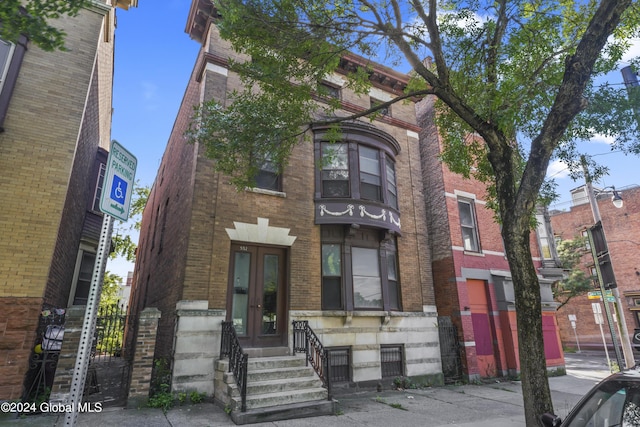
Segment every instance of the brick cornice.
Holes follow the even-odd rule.
[[[200,57],[197,64],[195,78],[197,82],[201,82],[207,64],[213,64],[228,69],[229,67],[229,63],[228,59],[205,51]],[[401,128],[418,132],[422,129],[417,125],[389,116],[381,115],[376,118],[376,120]],[[347,112],[355,114],[361,113],[367,110],[367,109],[358,105],[344,101],[341,101],[341,109]],[[316,96],[315,98],[320,102],[324,101],[322,97]],[[393,89],[388,86],[381,86],[386,90]],[[402,94],[402,91],[398,92],[392,91],[397,94]],[[377,86],[374,81],[374,86]]]

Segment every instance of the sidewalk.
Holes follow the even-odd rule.
[[[522,395],[520,382],[497,380],[488,384],[446,386],[417,390],[352,393],[335,397],[339,402],[339,415],[263,423],[254,426],[301,427],[318,425],[343,427],[360,426],[405,426],[514,427],[525,427]],[[147,427],[172,427],[176,426],[213,427],[235,425],[222,408],[210,403],[174,407],[165,414],[160,409],[146,408],[134,409],[106,408],[100,413],[83,413],[78,416],[77,427],[94,427],[104,425]],[[585,393],[602,378],[608,375],[605,361],[601,362],[598,355],[568,354],[566,358],[568,375],[549,379],[556,414],[564,417]],[[64,414],[56,416],[32,416],[21,419],[0,418],[0,425],[14,427],[26,426],[47,427],[60,427],[64,425]]]

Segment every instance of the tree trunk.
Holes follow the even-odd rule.
[[[527,221],[517,220],[503,224],[503,236],[515,292],[515,297],[520,367],[526,425],[531,426],[539,425],[539,416],[546,412],[553,413],[553,406],[548,382],[542,330],[541,303],[540,288],[530,249],[530,229]]]

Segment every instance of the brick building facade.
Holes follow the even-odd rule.
[[[29,365],[29,359],[37,340],[37,331],[42,312],[49,313],[56,308],[60,314],[69,306],[84,303],[88,289],[86,273],[92,271],[102,218],[94,202],[102,165],[106,164],[111,128],[111,101],[113,70],[113,36],[115,17],[111,2],[96,1],[74,17],[62,17],[54,24],[66,32],[66,51],[46,52],[30,44],[24,37],[15,44],[0,41],[0,66],[7,65],[0,72],[0,195],[4,206],[0,213],[0,327],[0,377],[0,399],[15,399],[21,396],[25,374]]]
[[[186,145],[184,135],[194,106],[210,98],[227,104],[227,94],[242,85],[238,76],[228,68],[228,58],[243,60],[217,33],[209,3],[193,1],[186,31],[202,45],[143,216],[132,303],[136,308],[157,307],[162,311],[155,355],[171,361],[173,389],[196,389],[212,394],[214,361],[219,358],[221,321],[232,321],[245,348],[280,349],[286,354],[292,351],[291,321],[306,319],[328,349],[343,354],[345,380],[354,384],[382,380],[381,352],[390,352],[400,358],[396,375],[419,377],[433,384],[442,381],[430,257],[426,239],[417,127],[413,105],[399,103],[376,121],[353,121],[342,126],[343,139],[329,148],[324,127],[315,128],[309,135],[311,142],[302,142],[294,148],[288,165],[280,176],[263,167],[255,188],[238,191],[225,176],[215,173],[200,144]],[[340,73],[326,78],[347,113],[366,110],[373,98],[384,101],[400,92],[408,77],[374,64],[377,81],[369,96],[357,96],[345,86]],[[329,149],[335,157],[321,170],[318,166]],[[346,64],[361,58],[345,57]],[[360,182],[366,174],[372,181]]]
[[[455,375],[460,368],[464,377],[471,378],[519,374],[518,339],[513,286],[499,226],[494,219],[495,214],[487,205],[486,187],[478,181],[453,173],[439,159],[442,142],[434,122],[434,98],[426,98],[418,104],[418,123],[422,128],[420,136],[427,221],[426,227],[431,248],[436,303],[439,316],[448,317],[456,327],[461,351],[461,366],[445,366],[445,375]],[[550,284],[563,276],[558,266],[548,216],[543,209],[537,215],[540,225],[536,231],[531,233],[531,252],[539,274],[543,307],[543,330],[548,367],[553,370],[564,366],[564,358],[554,314],[556,305],[553,300]]]
[[[640,187],[634,186],[618,191],[625,202],[621,208],[615,208],[611,201],[611,193],[601,193],[597,199],[612,265],[621,298],[622,308],[629,332],[633,335],[634,329],[640,328],[640,263],[637,255],[640,244]],[[595,322],[592,304],[600,304],[602,313],[604,313],[602,302],[596,299],[589,299],[586,294],[571,299],[569,303],[558,310],[557,317],[563,344],[567,347],[576,347],[576,334],[581,348],[602,348],[603,344],[599,327]],[[594,225],[593,214],[583,186],[573,190],[573,206],[567,211],[552,211],[551,221],[556,238],[566,240],[574,239],[586,233],[586,229]],[[589,275],[594,264],[591,253],[586,247],[582,266]],[[603,330],[607,342],[611,343],[608,325],[605,320]],[[575,334],[567,315],[576,315],[576,327]],[[596,287],[594,282],[594,292]]]

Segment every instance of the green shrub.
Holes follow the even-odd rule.
[[[169,384],[161,384],[159,387],[160,391],[158,391],[151,396],[148,401],[148,406],[154,408],[161,408],[165,414],[174,404],[174,398],[169,389]]]
[[[202,403],[206,397],[206,393],[200,393],[196,391],[192,391],[189,396],[191,403],[195,404]]]
[[[177,394],[177,398],[179,405],[183,405],[186,401],[187,397],[187,393],[183,392],[181,392]]]
[[[394,386],[398,389],[416,389],[417,387],[412,381],[410,378],[402,376],[398,377],[397,377],[393,379]]]

